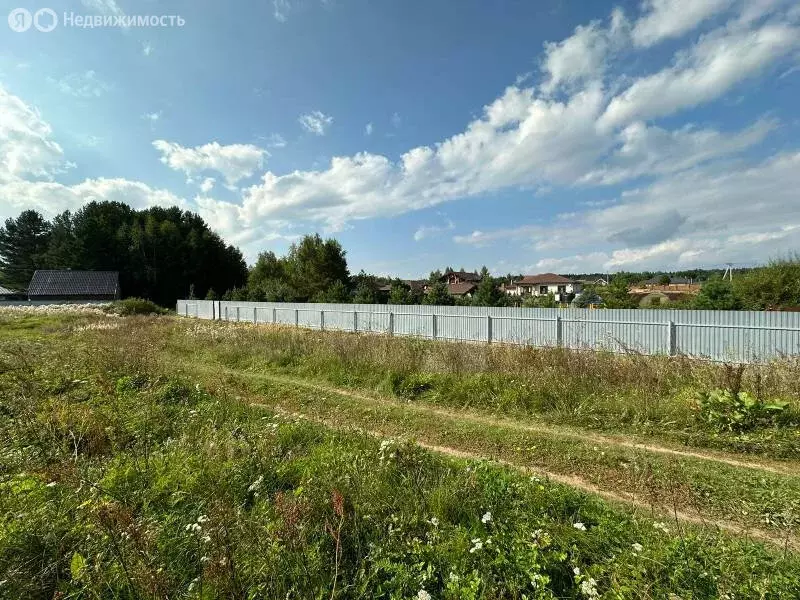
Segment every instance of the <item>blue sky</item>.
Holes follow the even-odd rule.
[[[800,3],[786,0],[502,1],[279,0],[258,2],[90,0],[36,2],[3,0],[2,10],[53,8],[60,22],[52,32],[14,31],[3,22],[0,49],[0,218],[34,207],[49,216],[92,200],[121,200],[137,208],[175,204],[199,213],[252,262],[261,250],[283,251],[302,234],[316,231],[337,237],[348,251],[351,268],[415,278],[443,266],[475,268],[485,264],[495,273],[577,272],[683,268],[756,263],[800,248]],[[181,16],[183,27],[74,27],[63,22],[65,15],[127,19],[141,15]]]

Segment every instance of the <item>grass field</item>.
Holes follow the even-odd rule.
[[[80,312],[0,311],[0,598],[621,598],[800,598],[800,362],[792,359],[745,369],[678,359],[451,344],[160,317],[114,317],[93,309]]]

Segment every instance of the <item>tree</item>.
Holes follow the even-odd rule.
[[[423,304],[430,305],[454,305],[455,302],[453,297],[450,293],[445,283],[439,281],[432,285],[423,300]]]
[[[800,307],[800,255],[777,260],[773,260],[765,267],[754,269],[735,277],[732,283],[733,292],[740,304],[741,308],[749,310],[763,310],[771,308],[790,307]]]
[[[392,282],[388,302],[389,304],[404,305],[413,304],[411,288],[406,284],[398,279]]]
[[[622,309],[635,308],[637,305],[636,299],[629,294],[629,290],[630,276],[623,274],[619,274],[614,276],[607,286],[604,287],[602,295],[604,304],[607,308],[617,308]]]
[[[601,298],[593,286],[587,286],[575,299],[573,303],[576,308],[587,308],[594,304],[598,304],[601,302]]]
[[[343,282],[337,280],[326,290],[318,292],[312,300],[313,302],[328,303],[349,303],[351,298],[347,288]]]
[[[334,239],[322,240],[319,234],[305,236],[298,244],[293,244],[286,259],[286,268],[288,281],[303,301],[325,294],[334,284],[339,283],[345,287],[349,279],[349,274],[344,251],[338,241]]]
[[[475,306],[500,306],[505,305],[506,294],[502,292],[488,273],[483,277],[477,289],[472,302]]]
[[[734,310],[739,308],[739,303],[734,293],[733,288],[730,282],[719,278],[714,278],[707,281],[702,287],[700,291],[693,301],[693,308],[697,309],[712,310]]]
[[[48,246],[50,230],[50,224],[37,212],[33,210],[26,210],[16,219],[10,218],[6,220],[4,227],[0,228],[0,276],[5,284],[18,289],[26,289],[35,271],[43,266],[43,260]]]
[[[530,296],[523,301],[522,306],[526,308],[554,308],[558,306],[553,293],[548,293],[547,295],[537,296]]]
[[[659,277],[659,285],[663,286],[667,286],[671,283],[671,279],[669,275],[665,274],[664,274]]]
[[[213,301],[218,300],[218,296],[216,292],[215,292],[213,288],[209,288],[209,289],[205,297],[205,300]]]

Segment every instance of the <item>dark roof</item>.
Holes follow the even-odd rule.
[[[475,272],[455,271],[443,274],[440,279],[444,280],[450,276],[456,276],[462,280],[465,281],[479,282],[481,279],[481,275]]]
[[[691,279],[683,277],[674,277],[670,276],[670,285],[684,285],[694,283]],[[644,284],[649,285],[660,285],[660,282],[663,275],[651,278],[645,281]]]
[[[34,274],[29,286],[28,296],[114,296],[118,293],[119,283],[119,273],[115,271],[107,271],[37,270]]]
[[[424,289],[428,284],[428,280],[402,280],[405,284],[409,286],[412,291],[420,291]]]
[[[534,285],[557,284],[562,284],[575,283],[571,279],[552,273],[544,273],[544,274],[525,276],[515,283],[518,285]]]
[[[458,283],[456,284],[448,284],[448,289],[451,295],[457,296],[460,295],[464,295],[471,292],[477,288],[476,284],[470,283]]]

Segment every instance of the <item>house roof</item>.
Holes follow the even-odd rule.
[[[401,280],[412,289],[410,290],[423,290],[428,284],[428,280]]]
[[[670,276],[670,280],[669,284],[674,285],[682,285],[694,283],[691,279],[683,277],[674,277]],[[658,276],[652,278],[645,281],[644,284],[649,285],[660,285],[661,278],[662,276]]]
[[[0,295],[15,295],[23,293],[21,292],[7,288],[1,285],[0,286]]]
[[[467,282],[467,283],[448,284],[448,289],[451,295],[457,296],[466,294],[471,292],[477,288],[475,284]]]
[[[543,273],[545,274],[531,275],[527,275],[515,282],[518,285],[535,285],[558,284],[565,284],[574,283],[574,281],[568,278],[552,273]]]
[[[112,296],[117,294],[119,286],[119,273],[115,271],[105,271],[37,270],[34,274],[29,286],[28,296]]]
[[[452,275],[456,276],[465,281],[478,282],[481,280],[481,275],[475,272],[455,271],[443,274],[440,280],[444,280],[448,277]]]

